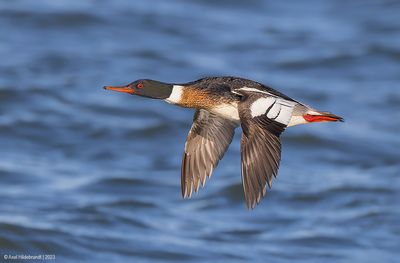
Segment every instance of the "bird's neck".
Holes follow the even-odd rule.
[[[183,94],[185,87],[181,85],[171,85],[171,92],[170,92],[168,97],[165,98],[165,101],[172,104],[180,104],[181,100],[182,100]]]

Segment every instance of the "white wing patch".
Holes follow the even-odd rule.
[[[288,125],[292,116],[292,114],[294,107],[296,104],[296,103],[288,101],[281,99],[280,102],[281,104],[280,111],[279,115],[274,120],[283,124]]]
[[[253,118],[261,115],[265,114],[268,108],[269,108],[275,103],[276,99],[273,97],[263,97],[265,98],[260,98],[255,101],[251,104],[250,111],[251,109],[251,114]]]
[[[298,103],[282,99],[283,98],[269,96],[269,97],[260,98],[255,101],[251,104],[250,111],[251,109],[251,115],[253,118],[259,116],[266,114],[269,119],[276,121],[287,126],[291,119],[294,106]]]
[[[271,119],[276,118],[279,114],[281,110],[280,104],[279,103],[275,103],[269,111],[268,110],[267,117]]]
[[[258,90],[260,89],[251,88],[244,86],[243,87],[236,90],[241,91],[249,91],[254,92],[261,93],[269,95],[273,95],[272,94],[266,91]],[[236,94],[238,94],[237,92]]]

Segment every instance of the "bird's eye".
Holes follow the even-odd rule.
[[[143,84],[142,83],[138,83],[137,86],[137,88],[143,88]]]

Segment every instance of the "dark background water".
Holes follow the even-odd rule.
[[[400,242],[400,135],[400,1],[365,0],[345,1],[314,0],[310,1],[182,1],[71,1],[67,0],[3,1],[0,5],[0,241],[1,262],[3,255],[55,254],[58,262],[333,262],[398,262]],[[180,194],[180,168],[183,146],[194,111],[171,106],[163,102],[103,91],[101,87],[108,84],[124,84],[139,78],[150,78],[170,82],[184,82],[211,75],[235,75],[253,79],[270,85],[290,96],[322,110],[328,110],[345,117],[346,123],[315,124],[291,128],[283,134],[283,157],[280,173],[266,199],[254,211],[248,211],[244,205],[240,175],[239,129],[230,148],[204,189],[190,200],[182,200]]]

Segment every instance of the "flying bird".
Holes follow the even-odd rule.
[[[204,186],[206,179],[211,176],[213,170],[222,158],[233,138],[235,130],[240,124],[242,129],[241,146],[241,173],[245,199],[248,208],[254,208],[266,194],[266,186],[271,187],[273,177],[277,176],[281,155],[281,148],[280,135],[287,127],[317,122],[330,122],[343,121],[343,118],[328,112],[320,111],[295,100],[263,84],[243,78],[222,76],[224,77],[208,77],[182,84],[172,84],[149,79],[141,79],[124,86],[105,86],[104,89],[122,92],[154,99],[159,99],[183,107],[196,109],[191,128],[186,139],[182,161],[181,174],[181,189],[183,198],[190,198],[193,192],[198,192],[200,185]]]

